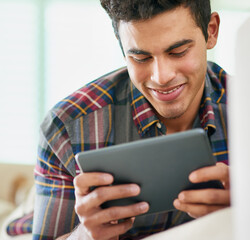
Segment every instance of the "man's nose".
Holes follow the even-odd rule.
[[[162,58],[154,60],[151,72],[151,80],[160,85],[164,86],[165,85],[176,77],[175,65],[168,60],[163,57]]]

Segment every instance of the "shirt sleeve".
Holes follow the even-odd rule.
[[[74,210],[75,199],[74,192],[73,179],[76,174],[75,160],[68,134],[64,124],[60,119],[51,112],[45,119],[41,127],[40,140],[38,150],[38,157],[35,172],[36,193],[34,214],[33,233],[33,239],[54,239],[57,237],[72,231],[79,222],[78,218]]]

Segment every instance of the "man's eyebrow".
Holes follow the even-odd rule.
[[[178,48],[184,45],[191,43],[195,42],[194,41],[190,39],[185,39],[180,41],[179,41],[175,43],[165,50],[166,53],[167,51],[167,53],[173,50],[174,49]]]
[[[186,39],[179,41],[175,43],[166,49],[165,52],[167,52],[167,53],[171,51],[172,51],[172,50],[187,44],[194,42],[193,40],[189,39]],[[151,53],[146,51],[135,48],[134,48],[127,50],[127,54],[138,55],[146,55],[148,56],[153,55]]]
[[[149,55],[147,56],[151,55],[151,53],[146,51],[134,48],[130,49],[126,52],[129,54],[138,55]]]

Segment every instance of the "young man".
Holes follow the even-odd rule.
[[[219,17],[217,13],[211,13],[209,0],[158,1],[144,0],[123,1],[119,0],[101,0],[102,5],[111,17],[116,35],[119,41],[128,67],[113,72],[87,85],[59,103],[48,115],[41,127],[42,132],[36,174],[37,191],[33,231],[34,239],[53,239],[59,236],[63,239],[105,239],[136,239],[161,231],[207,214],[230,205],[229,178],[227,162],[228,160],[226,118],[226,94],[225,89],[226,73],[218,66],[212,63],[207,63],[206,51],[216,45],[219,28]],[[135,184],[109,186],[113,181],[113,176],[103,173],[80,173],[74,157],[79,152],[150,137],[183,131],[198,127],[205,129],[209,137],[214,154],[218,162],[216,166],[204,168],[191,173],[190,178],[191,182],[200,182],[212,180],[220,180],[226,189],[220,190],[210,189],[185,191],[180,193],[174,204],[176,211],[143,216],[139,216],[148,211],[149,205],[145,202],[123,207],[100,208],[101,204],[108,200],[139,195],[140,187]],[[89,191],[91,186],[101,186],[93,191]]]

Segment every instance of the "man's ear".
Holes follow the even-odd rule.
[[[208,25],[208,36],[207,45],[207,49],[211,49],[214,48],[217,42],[219,32],[220,20],[219,14],[216,12],[215,12],[211,14],[211,16],[210,21]]]

